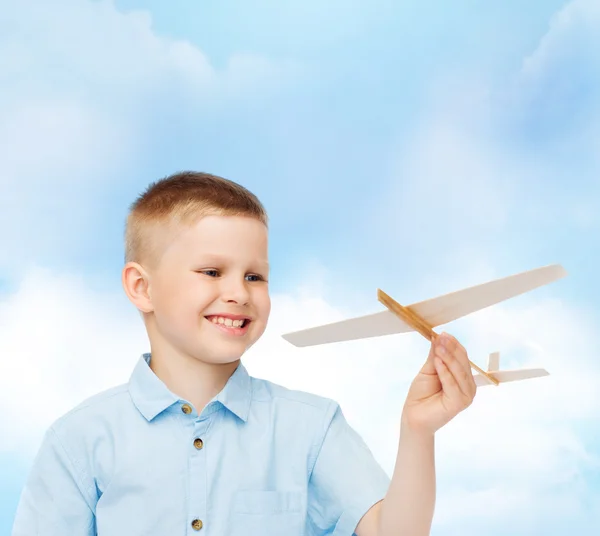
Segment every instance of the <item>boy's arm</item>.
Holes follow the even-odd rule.
[[[396,464],[391,483],[383,501],[369,510],[357,528],[356,536],[429,536],[434,512],[435,494],[434,433],[471,404],[476,394],[476,387],[466,349],[453,337],[445,333],[433,339],[427,360],[412,383],[407,396],[401,420],[401,432]]]
[[[83,482],[81,475],[83,474],[68,455],[53,429],[49,429],[36,457],[21,496],[13,525],[12,536],[30,536],[34,535],[55,536],[96,536],[95,521],[93,509],[94,500],[92,479],[87,482]]]
[[[373,506],[361,520],[355,532],[357,536],[385,536],[389,535],[424,536],[429,535],[434,512],[436,487],[435,478],[434,445],[434,434],[411,429],[403,422],[395,467],[391,482],[384,500]]]
[[[334,536],[350,536],[356,533],[356,528],[361,518],[386,496],[390,485],[390,478],[376,460],[361,436],[350,426],[338,404],[332,402],[325,412],[323,425],[315,444],[314,463],[311,469],[308,490],[308,523],[315,534],[330,534]]]

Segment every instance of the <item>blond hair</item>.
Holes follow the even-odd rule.
[[[256,196],[244,187],[228,179],[202,172],[185,171],[171,175],[153,183],[131,204],[125,227],[125,263],[136,262],[154,267],[158,264],[161,254],[172,232],[182,226],[192,225],[201,218],[209,215],[244,216],[255,218],[267,226],[269,222],[265,208]]]

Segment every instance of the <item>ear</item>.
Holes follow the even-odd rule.
[[[140,264],[133,262],[128,262],[122,270],[122,284],[125,292],[128,298],[135,307],[142,313],[149,313],[153,311],[153,307],[150,292],[150,277]]]

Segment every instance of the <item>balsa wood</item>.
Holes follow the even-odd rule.
[[[379,301],[402,320],[411,326],[428,340],[433,341],[438,335],[428,323],[408,308],[401,305],[388,295],[382,289],[377,289],[377,296]],[[470,365],[489,381],[495,385],[499,385],[499,381],[488,374],[474,363],[469,361]]]
[[[431,341],[436,335],[433,328],[555,281],[567,275],[566,271],[559,263],[505,277],[412,304],[404,307],[378,288],[378,300],[387,307],[384,311],[364,315],[293,332],[281,336],[293,345],[302,347],[416,331]],[[470,361],[470,366],[480,373],[474,376],[477,385],[498,385],[503,382],[517,381],[549,375],[544,369],[522,369],[506,371],[499,370],[499,353],[489,354],[487,372]]]
[[[489,372],[498,371],[499,369],[499,352],[494,352],[489,354],[488,359],[488,364],[487,371]]]
[[[448,323],[480,310],[518,296],[558,280],[566,276],[568,272],[559,264],[554,264],[526,271],[490,281],[408,305],[412,311],[425,320],[434,328]]]
[[[527,369],[505,370],[487,371],[501,383],[526,380],[540,377],[549,376],[549,372],[541,367],[536,369]],[[474,376],[477,387],[480,387],[490,385],[487,379],[479,374]]]
[[[450,322],[469,314],[496,304],[557,280],[565,276],[567,271],[560,265],[555,264],[523,272],[411,304],[408,308],[433,328]],[[410,324],[401,320],[391,310],[386,310],[296,331],[281,336],[295,346],[301,347],[362,339],[401,333],[405,333],[415,330]]]

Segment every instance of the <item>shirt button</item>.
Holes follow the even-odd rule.
[[[203,448],[203,443],[202,439],[198,438],[197,437],[194,441],[194,444],[195,448],[199,450]]]
[[[181,410],[182,408],[183,413],[188,414],[189,414],[193,411],[192,410],[191,406],[187,404],[183,404]]]
[[[203,526],[203,525],[202,521],[198,519],[194,519],[191,524],[192,528],[197,531],[201,530]]]

